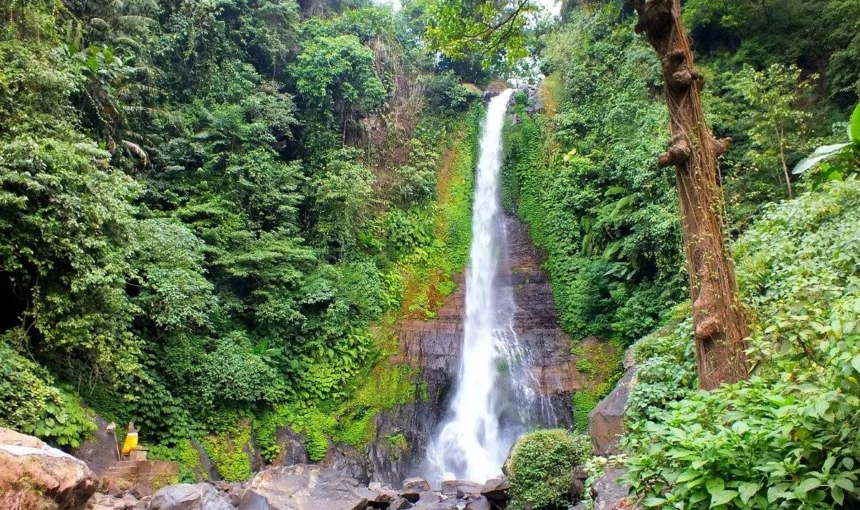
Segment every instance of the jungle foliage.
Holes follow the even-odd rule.
[[[74,446],[92,430],[92,411],[118,422],[135,421],[147,441],[180,446],[214,432],[203,445],[231,479],[248,473],[220,438],[247,439],[254,418],[269,422],[287,402],[296,409],[281,425],[336,411],[369,378],[373,366],[386,355],[387,339],[371,333],[371,324],[396,318],[425,303],[407,294],[406,281],[415,273],[436,275],[431,284],[452,291],[451,274],[465,265],[462,244],[468,241],[469,202],[437,191],[437,172],[454,138],[463,141],[457,163],[472,167],[474,128],[481,110],[472,107],[478,95],[460,84],[462,77],[435,62],[420,43],[423,11],[413,8],[394,15],[389,7],[335,2],[302,7],[292,0],[143,0],[115,1],[41,0],[0,3],[0,284],[3,303],[0,423],[30,432],[61,446]],[[356,420],[369,423],[369,414],[404,397],[392,388],[393,398],[379,393]],[[400,384],[414,389],[420,382],[410,373]],[[457,190],[471,190],[460,171]]]
[[[829,508],[856,505],[856,415],[856,295],[860,248],[854,245],[858,154],[850,120],[857,99],[856,66],[844,66],[846,55],[857,61],[856,5],[837,1],[764,3],[760,2],[691,0],[683,6],[700,72],[706,77],[706,112],[717,136],[734,140],[721,162],[724,215],[737,261],[742,296],[753,330],[749,355],[755,363],[752,380],[707,393],[698,391],[689,304],[682,304],[686,293],[674,175],[657,170],[656,160],[669,139],[659,64],[650,48],[634,34],[636,14],[615,2],[570,2],[565,5],[562,22],[543,40],[542,65],[548,76],[538,89],[537,100],[519,96],[515,121],[507,128],[504,205],[529,223],[534,241],[544,248],[562,326],[577,340],[593,335],[625,346],[640,338],[633,351],[641,364],[627,413],[628,477],[644,506],[672,508]],[[576,415],[586,414],[600,396],[593,389],[577,393]]]

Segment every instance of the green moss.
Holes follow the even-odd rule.
[[[169,461],[178,463],[180,467],[180,472],[178,478],[172,483],[195,483],[201,481],[199,474],[200,463],[198,453],[189,439],[182,439],[173,446],[161,445],[157,445],[149,446],[149,457],[153,459]]]
[[[402,432],[396,432],[385,436],[385,439],[392,448],[392,455],[395,460],[408,451],[408,442]]]
[[[251,460],[246,450],[252,449],[250,424],[245,421],[226,431],[208,436],[202,442],[203,447],[217,469],[221,477],[226,481],[243,481],[251,476]]]
[[[593,373],[594,368],[591,362],[588,358],[582,358],[576,361],[576,369],[581,372],[588,374]]]
[[[596,406],[597,402],[592,393],[588,391],[580,391],[573,394],[574,416],[574,425],[577,431],[582,432],[587,432],[587,419],[588,415],[593,409]]]

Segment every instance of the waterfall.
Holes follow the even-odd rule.
[[[427,450],[432,479],[463,479],[481,481],[497,476],[512,444],[528,428],[536,397],[533,377],[525,355],[518,343],[514,328],[514,304],[511,286],[501,284],[500,269],[505,260],[506,238],[504,218],[501,210],[499,186],[502,157],[502,133],[507,106],[512,90],[507,90],[490,100],[484,121],[474,192],[470,257],[466,276],[464,333],[457,384],[447,417]]]

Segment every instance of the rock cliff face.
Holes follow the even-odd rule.
[[[424,474],[423,466],[426,449],[439,422],[445,416],[459,365],[460,345],[463,337],[464,279],[461,275],[454,279],[459,287],[436,312],[438,317],[431,321],[405,320],[396,325],[395,331],[399,339],[401,354],[392,358],[391,363],[406,363],[420,371],[423,384],[416,402],[381,413],[374,419],[378,438],[368,446],[371,480],[393,484],[408,476]],[[531,244],[526,227],[512,216],[505,219],[508,241],[508,248],[501,272],[502,283],[511,287],[515,304],[513,328],[527,355],[544,405],[534,413],[545,426],[572,426],[571,393],[580,388],[585,378],[576,370],[569,337],[562,332],[558,324],[548,277],[541,269],[543,255]],[[406,438],[407,451],[385,439],[393,434],[401,434]]]

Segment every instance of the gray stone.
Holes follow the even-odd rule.
[[[370,481],[370,476],[371,468],[366,457],[357,450],[351,447],[340,445],[332,445],[329,449],[325,457],[319,464],[323,466],[340,472],[350,477],[354,478],[366,486]]]
[[[371,490],[374,496],[368,499],[369,505],[375,508],[387,508],[395,500],[399,498],[399,495],[393,491],[381,489]]]
[[[276,443],[279,447],[280,451],[272,464],[276,466],[283,465],[287,466],[297,464],[304,464],[308,463],[307,446],[306,433],[298,434],[290,427],[281,427],[276,430]]]
[[[509,500],[509,493],[510,485],[506,480],[499,478],[488,480],[482,487],[480,493],[485,497],[492,502],[497,503],[505,502]]]
[[[402,486],[404,490],[414,489],[421,491],[430,491],[431,489],[430,485],[424,478],[412,477],[414,478],[409,478],[403,481],[403,485]]]
[[[233,506],[226,497],[211,485],[206,483],[198,484],[182,484],[167,486],[157,491],[150,502],[149,510],[234,510]]]
[[[243,510],[271,510],[271,509],[266,498],[259,494],[252,491],[246,491],[242,497],[238,505],[238,509]]]
[[[400,497],[398,497],[392,501],[388,507],[388,510],[404,510],[408,509],[412,507],[412,503],[405,499]]]
[[[421,493],[419,498],[418,503],[422,503],[426,504],[433,503],[439,503],[444,499],[438,493],[426,491]]]
[[[97,428],[92,438],[82,443],[80,447],[73,451],[74,456],[84,461],[88,466],[96,475],[101,476],[105,474],[108,469],[118,461],[118,448],[117,439],[113,430],[109,422],[100,416],[96,416],[95,421]]]
[[[421,491],[414,489],[401,490],[400,497],[410,502],[411,503],[415,503],[419,500],[421,495]]]
[[[198,481],[220,481],[220,476],[216,467],[200,443],[194,440],[190,440],[190,443],[197,453],[198,465],[193,469],[195,477]]]
[[[470,502],[465,506],[465,510],[492,510],[492,505],[488,499],[484,497],[479,498]]]
[[[465,499],[469,498],[473,499],[479,497],[482,484],[464,480],[447,480],[442,482],[441,488],[441,492],[443,495],[456,497],[460,499]]]
[[[595,455],[607,456],[619,453],[619,446],[620,438],[624,431],[624,415],[631,388],[636,374],[636,367],[630,363],[625,374],[610,394],[600,401],[588,415],[588,430],[591,437]],[[629,356],[626,356],[625,365],[628,365]]]
[[[271,510],[364,510],[376,495],[357,480],[333,469],[317,465],[298,464],[293,466],[285,466],[270,468],[259,473],[250,481],[239,507],[240,510],[257,510],[261,507],[260,498],[264,499]]]
[[[619,483],[617,480],[625,474],[625,470],[621,469],[615,469],[608,472],[603,476],[595,480],[591,490],[591,495],[594,502],[594,510],[614,510],[627,509],[631,510],[639,507],[635,503],[635,498],[629,498],[630,486],[624,483]]]

